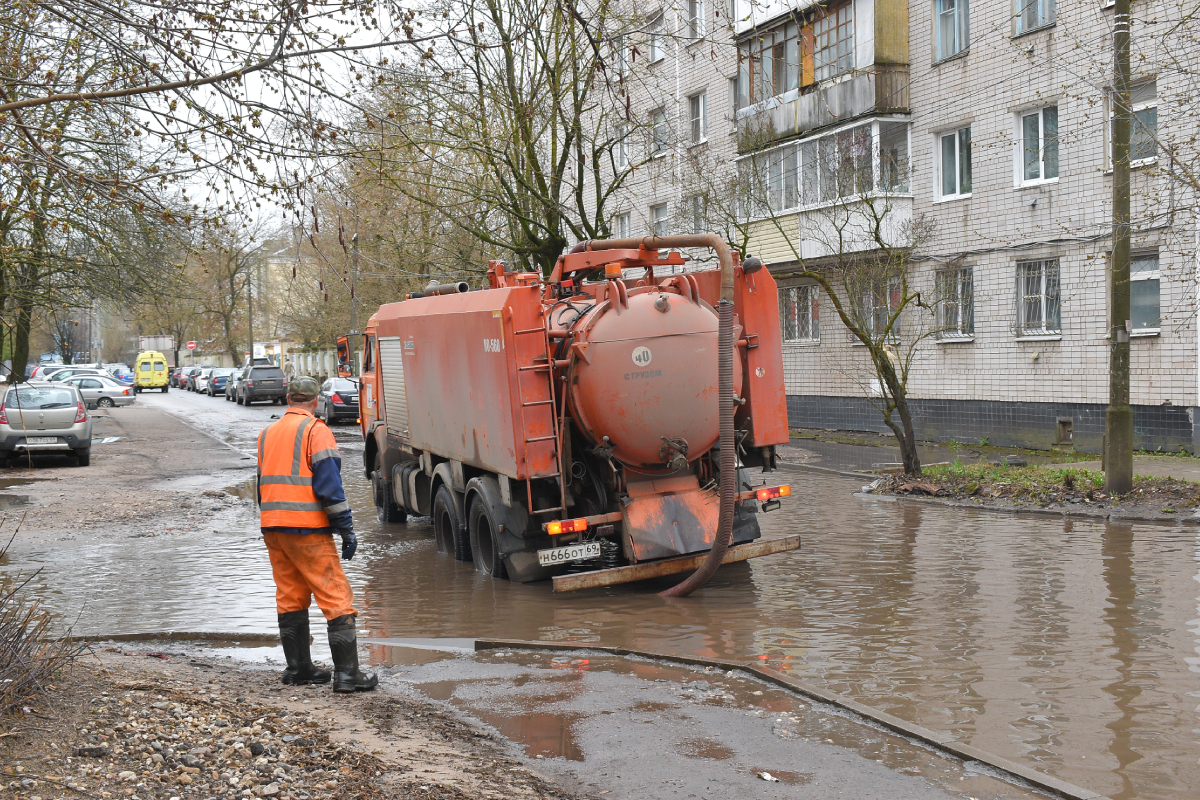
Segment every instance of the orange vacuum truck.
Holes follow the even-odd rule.
[[[717,235],[704,235],[589,241],[560,257],[548,280],[536,273],[509,272],[503,262],[490,261],[486,286],[472,291],[466,283],[441,284],[380,307],[367,324],[359,398],[365,462],[380,520],[398,524],[410,514],[432,517],[437,548],[496,578],[525,582],[553,577],[555,592],[601,586],[696,570],[670,593],[685,594],[708,579],[720,564],[799,548],[798,535],[761,541],[757,513],[777,508],[791,488],[752,477],[752,468],[767,474],[776,468],[775,446],[788,440],[777,285],[758,259],[740,260]],[[720,270],[677,271],[689,262],[673,247],[715,250]]]

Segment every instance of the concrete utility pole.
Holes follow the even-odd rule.
[[[249,360],[253,365],[254,353],[253,314],[252,270],[248,268],[246,275],[247,301],[248,311]]]
[[[1132,489],[1133,412],[1130,406],[1130,265],[1131,255],[1130,232],[1130,145],[1132,117],[1130,91],[1130,0],[1116,0],[1114,11],[1114,77],[1112,90],[1113,118],[1111,143],[1113,184],[1112,217],[1113,237],[1110,263],[1111,280],[1109,344],[1110,350],[1110,398],[1105,417],[1105,490],[1110,494],[1124,494]]]
[[[348,337],[348,353],[351,370],[354,374],[358,373],[355,357],[355,340],[358,332],[356,300],[356,286],[359,256],[359,236],[356,231],[351,238],[352,248],[352,260],[350,280],[350,329]]]

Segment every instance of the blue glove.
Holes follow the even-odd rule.
[[[342,545],[341,556],[342,560],[351,560],[357,549],[357,540],[353,530],[343,530],[338,532],[342,539]]]

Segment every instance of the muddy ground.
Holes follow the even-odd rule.
[[[544,798],[554,800],[577,797],[521,765],[505,742],[429,700],[382,691],[345,697],[332,695],[328,687],[284,687],[277,682],[278,671],[254,671],[184,656],[124,652],[111,647],[94,649],[21,714],[0,724],[0,795],[37,800],[65,797],[175,798],[258,797],[301,800],[313,798]]]
[[[17,549],[48,542],[177,535],[221,525],[223,515],[248,502],[222,490],[253,476],[253,458],[157,409],[135,406],[93,412],[93,446],[91,466],[79,468],[71,456],[36,456],[32,466],[22,463],[0,470],[0,488],[5,489],[4,531],[11,535],[17,521],[21,521]]]

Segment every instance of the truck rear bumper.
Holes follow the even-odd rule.
[[[707,552],[589,572],[555,576],[553,580],[554,592],[558,593],[613,585],[685,572],[697,569],[707,557]],[[721,563],[726,564],[798,549],[801,545],[801,538],[798,534],[780,538],[756,541],[751,543],[731,546]]]

